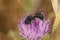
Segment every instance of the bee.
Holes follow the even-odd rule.
[[[44,19],[44,14],[43,16],[42,12],[37,12],[37,14],[36,12],[34,17],[38,18],[42,20]]]
[[[39,19],[43,20],[44,17],[42,13],[40,12],[37,13],[33,15],[35,16],[30,15],[26,17],[28,18],[25,19],[25,24],[30,24],[32,20],[35,20],[35,18],[39,18]]]
[[[30,22],[36,18],[31,15],[27,16],[27,18],[25,20],[25,24],[29,24],[32,23]]]

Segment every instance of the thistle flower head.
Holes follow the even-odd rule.
[[[30,24],[25,24],[25,22],[24,22],[26,18],[22,18],[24,19],[21,19],[18,25],[20,31],[21,31],[20,35],[24,38],[26,38],[26,40],[39,40],[40,39],[41,40],[42,37],[50,31],[50,26],[51,22],[48,18],[48,20],[45,20],[45,18],[42,20],[38,18],[35,18],[35,20],[32,20]]]

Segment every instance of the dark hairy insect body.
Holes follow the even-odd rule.
[[[37,12],[39,13],[34,14],[34,16],[31,15],[27,16],[26,20],[25,18],[25,24],[30,24],[32,20],[35,20],[35,18],[39,18],[39,19],[43,20],[44,17],[42,13],[41,15],[41,12]]]
[[[34,17],[38,18],[42,20],[43,20],[44,17],[42,13],[41,12],[37,12],[39,13],[36,13]]]
[[[31,16],[28,16],[25,20],[25,24],[27,24],[31,23],[31,21],[35,19],[35,18],[30,15]]]

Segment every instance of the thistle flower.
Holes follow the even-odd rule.
[[[26,38],[26,40],[41,40],[42,37],[50,31],[50,27],[51,21],[48,19],[47,21],[45,18],[42,20],[38,18],[35,18],[35,20],[32,20],[31,23],[27,24],[24,23],[26,22],[24,22],[26,18],[22,18],[24,19],[21,19],[18,25],[20,31],[21,31],[20,35],[24,38]]]

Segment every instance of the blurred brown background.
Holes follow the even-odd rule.
[[[15,34],[18,33],[19,30],[18,29],[17,25],[21,15],[22,16],[22,12],[23,11],[21,5],[18,2],[17,0],[0,0],[0,40],[16,40],[16,38],[19,38],[19,36],[16,35],[16,37],[15,37],[14,36],[12,37],[12,35],[11,34]],[[45,14],[47,16],[47,18],[50,18],[52,20],[52,24],[53,24],[55,18],[55,15],[53,11],[52,5],[51,2],[47,2],[48,1],[42,0],[41,4],[40,9],[42,9],[43,7]],[[60,31],[59,31],[60,27],[59,27],[60,25],[58,27],[55,32],[53,33],[53,38],[55,36],[59,37],[60,34],[59,34],[60,33]],[[12,39],[8,36],[11,35],[11,37],[14,38]],[[57,35],[58,33],[59,35]],[[56,40],[54,39],[54,40]],[[57,18],[58,19],[58,18]],[[60,23],[59,23],[60,24]],[[59,28],[59,29],[58,29]],[[15,39],[14,39],[15,38]],[[57,39],[58,40],[58,39]]]
[[[22,10],[20,4],[18,4],[17,0],[0,0],[0,40],[14,40],[10,38],[9,39],[8,34],[10,30],[13,31],[14,31],[14,33],[19,31],[17,31],[18,29],[17,24],[19,19],[21,18],[19,18]]]

